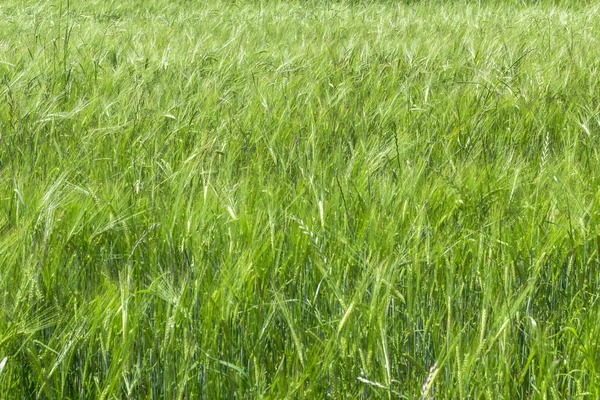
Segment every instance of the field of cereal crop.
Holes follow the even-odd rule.
[[[600,393],[600,5],[590,1],[281,1],[6,0],[0,4],[0,388],[1,398],[56,399],[344,399],[598,399]]]

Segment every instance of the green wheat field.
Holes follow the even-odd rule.
[[[599,399],[600,390],[600,3],[593,1],[368,1],[4,0],[0,8],[0,399]]]

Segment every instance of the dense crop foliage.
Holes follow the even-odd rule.
[[[0,357],[0,393],[7,398],[101,399],[130,398],[208,399],[223,398],[600,398],[600,23],[598,6],[581,3],[496,2],[484,5],[461,2],[364,2],[236,1],[7,1],[0,3]]]

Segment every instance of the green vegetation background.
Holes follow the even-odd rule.
[[[600,398],[600,375],[600,203],[600,6],[595,2],[449,2],[153,1],[9,1],[0,3],[0,358],[8,357],[0,371],[2,398],[106,399],[127,398],[209,399],[224,398],[561,398]]]

